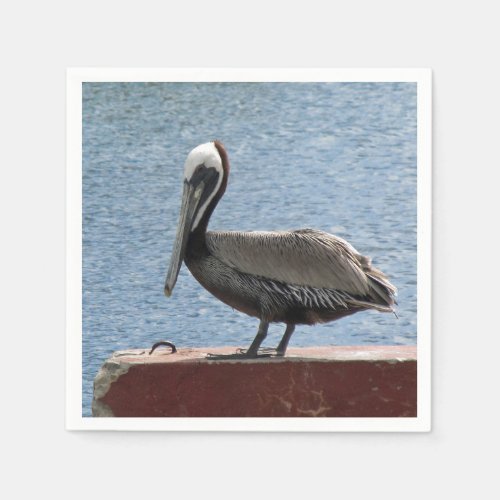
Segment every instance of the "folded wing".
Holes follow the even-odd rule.
[[[289,284],[339,290],[361,297],[371,297],[388,305],[393,303],[392,296],[396,290],[381,272],[371,266],[370,259],[361,255],[345,240],[321,231],[310,229],[303,229],[294,231],[266,232],[207,232],[206,237],[207,246],[213,255],[227,265],[241,272]]]

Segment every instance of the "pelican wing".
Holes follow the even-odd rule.
[[[387,297],[388,289],[394,293],[395,289],[380,271],[371,267],[369,259],[361,255],[345,240],[321,231],[309,229],[292,231],[268,232],[208,232],[205,237],[208,248],[215,257],[227,265],[241,272],[274,280],[289,284],[341,290],[357,296],[379,295],[377,288],[386,288],[382,294]]]

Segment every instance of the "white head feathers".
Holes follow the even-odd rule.
[[[185,180],[189,181],[192,177],[198,166],[203,165],[207,168],[214,168],[218,174],[218,179],[215,187],[198,211],[191,230],[193,231],[198,225],[208,206],[218,191],[222,183],[224,172],[220,155],[213,142],[209,142],[198,146],[189,153],[184,166],[184,174]]]
[[[208,168],[215,168],[221,175],[223,172],[222,161],[218,151],[213,142],[209,142],[198,146],[189,153],[184,166],[184,175],[186,180],[190,180],[195,170],[198,166],[203,164]]]

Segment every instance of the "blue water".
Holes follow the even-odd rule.
[[[327,325],[298,326],[289,346],[385,344],[416,344],[416,83],[151,83],[84,83],[83,94],[83,416],[91,416],[92,382],[101,364],[114,350],[147,347],[160,339],[172,340],[178,347],[231,345],[247,347],[256,333],[258,321],[232,310],[208,294],[183,267],[172,297],[167,300],[162,291],[177,223],[185,157],[194,146],[215,139],[222,140],[228,151],[232,168],[227,189],[213,216],[209,228],[224,230],[267,230],[312,227],[330,232],[349,240],[359,252],[372,257],[375,265],[384,271],[398,288],[398,320],[394,315],[366,311]],[[277,346],[284,326],[272,325],[266,346]]]

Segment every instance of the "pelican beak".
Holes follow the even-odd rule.
[[[185,180],[180,214],[176,237],[171,258],[170,264],[165,283],[164,292],[167,297],[171,296],[174,287],[184,258],[187,243],[197,209],[203,192],[204,186],[202,182],[195,186]]]

